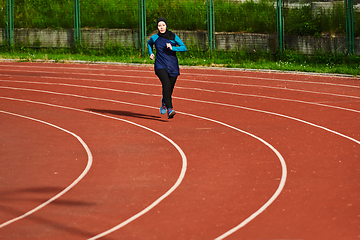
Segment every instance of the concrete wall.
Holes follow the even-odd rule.
[[[81,36],[83,44],[90,48],[102,48],[107,45],[111,44],[124,46],[132,48],[138,48],[139,44],[138,35],[138,30],[124,29],[82,29],[81,32],[82,36]]]
[[[277,48],[277,34],[234,33],[222,32],[217,32],[215,35],[215,41],[216,49],[223,50],[237,50],[262,51],[266,51],[275,52]],[[329,53],[346,53],[346,40],[345,36],[324,35],[320,37],[310,36],[285,36],[285,41],[286,49],[292,50],[304,54],[312,55],[319,51]],[[187,31],[173,31],[188,45],[194,45],[194,43],[201,49],[207,49],[207,31],[200,32],[200,31],[195,32]],[[360,38],[355,38],[355,54],[360,55]]]
[[[310,55],[315,53],[318,51],[329,53],[346,53],[347,46],[346,45],[346,40],[345,36],[339,36],[335,37],[335,36],[328,35],[328,36],[317,37],[311,36],[286,36],[286,48],[299,52]],[[359,49],[360,45],[360,38],[355,38],[355,52],[358,56],[360,53]]]
[[[276,52],[277,43],[276,34],[259,34],[239,33],[217,32],[215,36],[216,49],[223,50],[235,50],[264,51]],[[28,47],[58,47],[67,48],[72,46],[74,41],[72,29],[15,29],[15,41],[17,45]],[[102,48],[107,45],[119,45],[131,48],[138,48],[138,30],[120,29],[82,29],[82,45],[91,48]],[[329,36],[320,37],[304,36],[285,36],[286,49],[290,49],[305,54],[313,54],[320,50],[329,53],[346,53],[346,40],[344,36]],[[184,42],[188,46],[196,47],[202,50],[207,50],[207,31],[179,31],[173,30]],[[355,38],[355,53],[360,56],[360,38]],[[1,29],[0,43],[6,44],[6,29]],[[148,35],[148,40],[154,32]]]

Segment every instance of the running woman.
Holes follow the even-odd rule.
[[[172,95],[173,91],[177,78],[180,74],[177,56],[176,57],[176,52],[183,52],[188,50],[185,45],[177,35],[167,29],[167,22],[164,18],[160,17],[157,22],[158,33],[152,36],[147,43],[147,45],[151,61],[155,58],[155,62],[154,66],[155,72],[162,84],[162,93],[163,97],[161,100],[160,114],[166,114],[167,112],[168,119],[173,118],[176,113],[173,108],[172,101]],[[156,53],[156,58],[153,52],[153,45],[155,45]]]

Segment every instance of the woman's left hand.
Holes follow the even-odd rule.
[[[168,47],[171,51],[172,50],[172,46],[171,43],[167,43],[167,49]]]

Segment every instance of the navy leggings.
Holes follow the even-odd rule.
[[[170,76],[168,72],[164,69],[156,69],[155,72],[162,84],[162,89],[163,99],[167,108],[173,108],[172,101],[172,95],[173,91],[177,78],[177,76],[175,77]]]

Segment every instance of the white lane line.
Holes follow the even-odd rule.
[[[263,85],[251,84],[224,82],[225,81],[217,82],[219,81],[214,81],[195,79],[191,79],[181,78],[181,81],[185,81],[199,83],[215,84],[236,86],[253,87],[275,89],[290,90],[295,91],[296,89],[289,88],[285,87],[279,88],[281,87],[274,87]],[[257,77],[239,77],[242,78],[247,78],[251,79],[255,81],[259,79],[269,81],[278,81],[294,83],[309,84],[309,83],[314,84],[341,87],[355,88],[360,89],[360,86],[354,85],[343,84],[331,83],[317,82],[301,81],[293,80],[273,79]],[[146,79],[156,79],[156,77],[141,76],[141,77],[135,75],[117,74],[111,74],[101,73],[99,74],[95,73],[91,73],[85,72],[87,73],[75,72],[64,73],[71,76],[83,76],[85,75],[90,76],[115,77],[122,78],[127,77],[125,78]],[[41,73],[58,74],[62,72],[58,72],[38,71],[34,70],[29,73]],[[210,76],[214,76],[224,78],[224,75],[218,75],[196,74],[187,74],[185,73],[181,75],[193,75]],[[7,71],[16,72],[24,72],[21,70],[11,70],[7,69]],[[14,76],[9,74],[0,74],[0,75],[5,76]],[[237,76],[225,76],[233,78]],[[127,70],[133,72],[135,70]],[[46,78],[46,76],[42,76],[42,78]],[[63,78],[67,79],[68,78],[62,77],[58,78]],[[135,72],[141,72],[140,70]],[[23,74],[19,76],[24,76]]]
[[[269,207],[278,197],[281,193],[285,185],[287,177],[287,168],[286,163],[284,159],[277,149],[276,149],[270,144],[261,138],[257,136],[237,128],[219,121],[191,114],[180,112],[179,113],[213,122],[217,123],[245,134],[250,136],[260,141],[261,142],[273,151],[277,156],[280,162],[282,170],[282,173],[280,183],[277,189],[270,199],[255,212],[249,217],[247,218],[237,226],[231,229],[227,232],[220,236],[215,239],[217,240],[223,239],[226,237],[230,235],[246,225],[247,224],[254,219]]]
[[[278,116],[290,119],[297,121],[323,129],[330,132],[337,133],[337,132],[331,130],[321,126],[315,124],[311,124],[310,122],[292,117],[285,115],[272,112],[245,107],[231,104],[227,104],[207,101],[178,97],[174,97],[174,98],[187,101],[191,101],[200,103],[204,103],[229,107],[237,108],[264,113]],[[70,96],[82,98],[86,98],[96,100],[101,100],[133,105],[150,108],[154,108],[156,107],[151,107],[144,105],[138,104],[134,104],[126,102],[108,99],[104,99],[95,97],[88,97],[80,95],[72,94],[61,93],[32,89],[28,89],[8,87],[0,87],[1,88],[19,90],[28,91],[32,91],[45,93]],[[98,89],[105,90],[118,91],[122,92],[138,94],[150,96],[160,96],[155,94],[146,94],[138,92],[122,91],[122,90],[103,88]],[[315,104],[322,106],[331,107],[347,111],[357,112],[358,113],[359,111],[351,109],[345,108],[340,108],[335,106],[320,104]],[[337,134],[344,137],[341,133]],[[75,86],[80,87],[79,84]],[[90,88],[95,88],[94,86]]]
[[[275,192],[267,202],[256,212],[250,217],[243,222],[249,223],[252,220],[262,212],[269,206],[273,203],[280,194],[284,188],[287,177],[287,170],[286,163],[284,159],[280,153],[270,144],[261,138],[248,132],[242,130],[235,127],[219,121],[208,118],[186,113],[180,112],[183,114],[188,116],[197,118],[216,123],[232,129],[247,135],[256,139],[271,149],[276,155],[280,161],[281,166],[282,168],[282,172],[280,184]],[[89,240],[94,240],[102,237],[106,235],[119,229],[129,223],[130,221],[134,220],[136,220],[131,218],[126,221],[125,221],[118,225],[104,232],[93,237],[88,239]],[[232,230],[235,231],[237,230]]]
[[[69,107],[40,102],[29,100],[20,99],[12,98],[0,97],[2,99],[24,102],[42,105],[59,108],[64,109],[72,110],[91,114],[116,120],[131,124],[138,127],[142,128],[158,135],[166,140],[174,146],[180,154],[182,159],[182,166],[180,174],[177,180],[173,186],[165,193],[157,199],[151,204],[147,207],[138,213],[131,217],[125,221],[110,229],[91,238],[92,239],[96,239],[109,234],[110,233],[117,230],[135,220],[151,210],[162,201],[178,188],[178,187],[184,179],[187,168],[187,159],[185,154],[181,148],[172,140],[164,135],[152,129],[136,123],[127,120],[105,115],[85,110]],[[32,212],[23,217],[29,216]],[[9,224],[12,222],[8,223]]]
[[[221,103],[188,98],[176,97],[178,99],[182,100],[209,104],[241,109],[258,112],[281,117],[293,120],[309,125],[313,126],[338,135],[342,137],[348,138],[353,141],[357,142],[357,140],[327,128],[322,126],[311,123],[305,120],[303,120],[293,117],[273,112],[246,107],[230,104]],[[40,93],[59,95],[88,99],[106,101],[111,102],[148,108],[157,109],[157,107],[154,107],[135,103],[131,103],[122,101],[101,98],[95,97],[91,97],[74,94],[61,93],[49,91],[33,89],[20,88],[6,87],[0,87],[0,88],[16,90],[25,91],[42,92]],[[155,94],[147,94],[135,92],[129,92],[132,93],[144,95],[151,96],[160,96]],[[351,111],[356,112],[360,112],[352,109],[341,108],[341,110]],[[0,98],[6,99],[10,99],[12,98],[2,97],[0,95]],[[114,91],[122,91],[118,90],[112,89]],[[186,114],[183,111],[182,114]],[[127,90],[123,92],[128,92]],[[86,110],[82,110],[86,112]]]
[[[38,122],[55,128],[65,132],[71,135],[77,139],[82,145],[86,151],[88,158],[87,164],[85,168],[75,181],[74,181],[67,187],[62,191],[53,197],[38,206],[22,215],[0,224],[0,228],[2,228],[10,224],[26,217],[34,213],[59,198],[66,193],[76,185],[83,179],[90,169],[92,165],[93,159],[92,153],[87,145],[79,136],[74,133],[67,130],[58,126],[41,120],[26,116],[14,113],[4,111],[0,110],[0,113],[6,114]]]
[[[284,87],[276,87],[259,85],[247,84],[226,83],[222,82],[211,82],[218,84],[224,84],[234,86],[252,87],[257,88],[262,88],[280,90],[286,91],[306,93],[332,96],[349,98],[360,99],[360,96],[355,96],[340,94],[326,92],[322,92],[306,90],[297,89]],[[108,80],[98,80],[82,78],[82,79],[76,78],[71,80],[79,81],[83,81],[104,82],[104,81],[120,83],[135,85],[144,85],[158,87],[160,84],[153,84],[143,83],[131,82],[119,80],[120,81]],[[83,86],[81,85],[61,83],[58,83],[30,81],[6,80],[0,80],[2,82],[16,82],[33,84],[38,83],[36,84],[41,84],[69,86]],[[178,89],[199,90],[213,92],[216,90],[209,90],[201,88],[191,88],[187,87],[177,86]],[[207,81],[195,80],[190,80],[182,78],[181,80],[184,81],[199,82],[208,83]],[[69,79],[62,77],[40,77],[42,78],[65,79]],[[12,75],[2,74],[0,72],[0,76],[10,76]],[[134,76],[123,76],[125,77],[134,78],[139,78]],[[154,77],[141,77],[144,78],[148,78],[155,79]],[[110,77],[112,75],[105,75]],[[90,86],[87,87],[91,88]]]
[[[360,144],[360,141],[330,129],[313,123],[293,117],[282,114],[267,111],[263,110],[245,107],[236,105],[220,103],[207,101],[198,100],[185,98],[179,98],[178,96],[178,99],[197,102],[223,106],[242,109],[252,111],[263,113],[280,117],[300,122],[314,127],[319,128],[337,135],[348,139],[357,143],[358,144]],[[346,109],[341,109],[344,110],[348,110]]]
[[[286,180],[287,176],[287,170],[285,161],[279,152],[271,145],[264,140],[259,137],[247,132],[232,126],[219,121],[208,118],[203,117],[196,115],[186,113],[182,113],[182,114],[216,123],[235,130],[254,138],[258,140],[271,149],[276,155],[279,159],[282,167],[282,172],[280,184],[275,192],[267,202],[261,208],[262,211],[254,213],[254,218],[267,208],[280,194],[285,185]],[[180,184],[185,175],[186,167],[187,166],[185,154],[182,151],[173,141],[164,136],[168,141],[172,142],[181,154],[183,158],[183,166],[181,174],[178,180],[174,186],[167,192],[162,196],[142,211],[123,222],[110,229],[95,236],[88,239],[91,240],[98,239],[115,231],[119,229],[133,221],[148,212],[174,191]],[[28,100],[21,100],[21,101],[59,107],[69,109],[85,112],[89,112],[85,110],[75,109],[68,107],[60,106],[41,102],[37,102]],[[102,116],[123,121],[128,122],[128,121],[96,113],[91,112],[90,113]],[[145,127],[144,128],[163,136],[161,133],[158,133],[152,130]],[[12,98],[0,97],[0,98],[12,100]],[[97,99],[100,100],[106,101],[109,99]],[[143,126],[133,123],[132,124],[143,127]],[[145,106],[151,108],[157,108],[155,107]]]
[[[72,84],[59,83],[53,84],[55,83],[39,82],[22,82],[22,83],[46,85],[62,86],[71,87],[87,88],[90,89],[103,90],[116,92],[129,93],[141,95],[151,96],[154,94],[150,94],[139,92],[131,91],[115,89],[108,88],[98,87],[89,86]],[[8,80],[0,80],[0,82],[8,82]],[[2,88],[8,88],[6,87],[0,86]],[[15,81],[11,81],[9,82],[13,82]]]
[[[360,111],[354,109],[346,108],[325,104],[320,103],[310,102],[299,100],[282,98],[272,97],[260,95],[250,94],[244,94],[232,92],[222,91],[215,91],[203,89],[198,89],[188,88],[188,90],[194,90],[225,94],[242,96],[259,98],[263,98],[267,99],[284,101],[295,102],[299,103],[319,106],[354,112],[360,113]],[[62,85],[72,87],[86,88],[93,89],[102,90],[132,94],[136,94],[150,96],[161,96],[157,94],[148,94],[140,92],[122,90],[109,88],[97,87],[88,86],[84,85],[66,84],[60,84]],[[50,85],[59,85],[59,83],[35,82],[24,82],[29,84]],[[0,86],[0,88],[9,89],[20,90],[25,88],[8,87],[4,86]],[[0,80],[0,82],[9,82],[24,83],[23,81]],[[192,99],[184,99],[180,97],[173,96],[174,99],[179,99],[192,101]],[[32,91],[32,89],[25,89],[28,91]],[[36,91],[42,92],[42,90],[33,90]],[[351,98],[353,96],[347,96]],[[181,88],[180,86],[176,88]],[[48,90],[44,92],[49,92]],[[57,92],[52,92],[55,94]]]
[[[343,84],[324,82],[316,82],[304,80],[305,81],[297,80],[292,80],[275,78],[257,77],[238,75],[225,75],[226,77],[233,78],[248,79],[257,80],[286,82],[295,83],[307,84],[322,85],[337,86],[355,88],[360,88],[360,86],[355,85]],[[63,67],[58,66],[54,67],[42,66],[36,65],[36,68],[53,69],[58,69],[60,68],[70,70],[68,69],[75,70],[82,70],[103,71],[107,71],[105,72],[111,71],[134,72],[134,69],[118,69],[110,68],[112,69],[98,68],[91,68]],[[187,72],[182,71],[181,75],[201,76],[210,77],[219,77],[223,78],[224,75],[218,74],[197,73],[193,73]],[[34,66],[16,65],[18,66],[12,65],[8,65],[0,64],[0,66],[6,67],[25,68],[34,68]],[[335,77],[341,79],[341,80],[346,79],[352,79],[348,77],[343,77],[328,75],[322,75],[319,77],[329,77],[333,78]],[[223,84],[234,84],[232,83],[208,81],[202,81],[206,83]],[[147,73],[153,73],[153,70],[136,70],[136,72]],[[230,69],[216,69],[223,71],[230,71],[235,72],[238,70]],[[116,74],[118,75],[110,75],[113,76],[119,76],[121,77],[129,75]],[[49,73],[46,71],[38,71],[40,72]],[[97,75],[107,75],[105,74],[94,74]],[[199,80],[195,80],[193,81],[199,82]],[[140,67],[137,65],[133,67]],[[137,78],[139,76],[132,76]],[[144,69],[147,66],[143,66]],[[184,67],[183,69],[189,69]],[[66,74],[72,74],[71,72]],[[52,72],[55,73],[60,73],[58,72]],[[312,77],[313,75],[308,74]],[[306,75],[305,73],[301,75]]]
[[[276,81],[281,82],[296,83],[307,84],[322,85],[337,86],[353,88],[360,88],[360,86],[355,85],[343,84],[334,83],[322,82],[315,82],[309,81],[303,80],[305,81],[296,80],[292,80],[273,78],[256,77],[250,76],[243,76],[223,75],[216,75],[200,74],[186,73],[182,73],[182,75],[192,75],[211,76],[221,78],[227,77],[230,78],[245,78],[250,79],[256,81],[260,80],[276,82]],[[206,83],[221,84],[226,84],[231,85],[236,83],[223,82],[209,81],[201,81]],[[347,80],[352,79],[348,77],[344,77],[340,79],[342,80],[347,79]],[[333,77],[335,76],[321,76],[324,77]],[[198,80],[191,80],[194,81],[198,82]],[[340,77],[335,77],[337,78],[339,78]]]
[[[241,223],[236,227],[219,237],[217,238],[220,239],[225,238],[227,236],[231,234],[247,224],[247,220],[250,221],[252,221],[250,220],[257,216],[255,212],[253,215],[252,215],[247,219]],[[258,211],[263,211],[261,207]],[[308,124],[309,123],[304,121],[304,123]],[[315,124],[314,126],[316,126]],[[324,130],[326,130],[325,128]],[[334,131],[333,133],[335,133]]]
[[[250,87],[267,88],[271,89],[290,90],[295,91],[298,89],[294,89],[285,87],[274,87],[262,85],[252,84],[235,83],[223,82],[208,81],[202,80],[197,80],[183,79],[183,78],[180,80],[199,83],[197,82],[203,83],[218,84],[222,85],[241,86]],[[344,87],[355,88],[359,88],[360,90],[360,86],[353,85],[335,84],[331,84],[329,83],[325,85],[329,85],[330,85],[338,87]],[[255,80],[259,79],[254,77],[251,79]],[[302,84],[308,82],[299,82],[302,83]],[[303,90],[299,90],[297,91],[301,91]],[[229,77],[231,77],[230,75]],[[322,84],[324,85],[326,84]]]
[[[261,95],[251,94],[245,94],[230,92],[222,91],[217,92],[220,93],[232,95],[242,96],[258,98],[262,98],[274,100],[285,101],[300,103],[305,104],[314,105],[324,107],[333,108],[341,110],[349,111],[353,112],[360,113],[360,111],[358,110],[341,107],[331,105],[320,103],[314,102],[310,102],[299,100],[282,98],[265,96]]]
[[[235,105],[212,102],[199,100],[183,98],[177,98],[182,100],[198,102],[229,107],[233,107],[247,110],[254,111],[271,115],[273,115],[289,119],[296,121],[327,131],[355,142],[360,145],[360,142],[357,140],[345,135],[324,127],[319,125],[314,124],[307,121],[277,113],[265,111],[262,110],[249,108]],[[266,208],[261,207],[258,211],[253,214],[237,226],[221,236],[219,236],[219,240],[220,239],[227,236],[240,229],[266,209]],[[142,107],[154,108],[158,109],[155,107],[151,107],[143,105],[129,103],[108,99],[102,99],[98,98],[75,95],[70,94],[75,97],[100,100],[106,101],[123,103],[131,105],[136,105]],[[275,199],[270,198],[266,204],[270,205]],[[30,91],[35,91],[37,90],[30,89]],[[58,94],[62,95],[59,93],[55,93],[53,94]],[[48,91],[40,91],[42,92],[46,92]],[[48,92],[52,94],[54,92]],[[68,94],[63,94],[66,95],[70,95]],[[278,192],[274,193],[277,194]],[[181,113],[184,114],[186,113]],[[278,190],[280,189],[279,187]]]

